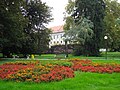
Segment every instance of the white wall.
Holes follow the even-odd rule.
[[[50,38],[49,47],[56,45],[65,45],[65,43],[63,39],[64,32],[58,32],[60,33],[56,33],[50,34],[51,37]]]

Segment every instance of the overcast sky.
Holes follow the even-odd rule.
[[[69,0],[43,0],[41,1],[46,2],[47,5],[51,7],[53,7],[52,12],[53,16],[51,16],[55,19],[53,21],[49,23],[48,27],[58,26],[59,25],[63,25],[64,24],[63,20],[64,14],[63,16],[63,12],[65,12],[65,7],[68,1]]]
[[[53,21],[49,23],[48,27],[58,26],[59,25],[63,25],[64,24],[63,20],[64,14],[63,16],[63,12],[65,12],[65,7],[68,2],[68,0],[43,0],[41,1],[46,2],[47,5],[51,7],[53,7],[52,12],[53,16],[51,16],[55,19]],[[118,0],[119,1],[120,3],[120,0]]]

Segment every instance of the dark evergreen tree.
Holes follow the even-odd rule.
[[[74,14],[72,15],[74,18],[75,23],[77,23],[78,25],[78,23],[82,16],[83,17],[84,17],[90,20],[91,20],[91,23],[92,21],[94,26],[93,30],[94,34],[91,40],[85,42],[84,46],[83,47],[84,50],[82,51],[84,51],[83,54],[86,55],[99,56],[100,52],[99,54],[99,50],[101,45],[102,37],[103,39],[104,24],[103,20],[105,15],[105,6],[106,6],[103,0],[76,0],[75,3]]]
[[[4,56],[7,55],[5,56],[10,57],[10,53],[18,53],[19,50],[17,49],[21,47],[21,42],[23,39],[24,34],[23,31],[24,25],[25,27],[26,20],[23,16],[21,12],[21,11],[20,7],[23,6],[24,6],[24,0],[1,0],[0,3],[0,47],[2,52]]]

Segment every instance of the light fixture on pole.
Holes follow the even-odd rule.
[[[68,45],[67,44],[68,40],[67,36],[64,36],[63,39],[65,43],[65,56],[67,59],[68,55]]]
[[[109,38],[106,36],[104,36],[104,39],[107,40]]]
[[[106,41],[105,40],[106,44],[106,60],[107,58],[107,42],[108,36],[104,36],[104,38]]]

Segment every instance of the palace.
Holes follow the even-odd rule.
[[[51,29],[50,39],[49,46],[51,49],[51,46],[61,45],[65,45],[64,37],[63,36],[64,34],[63,25],[59,26],[57,26],[49,28]]]

